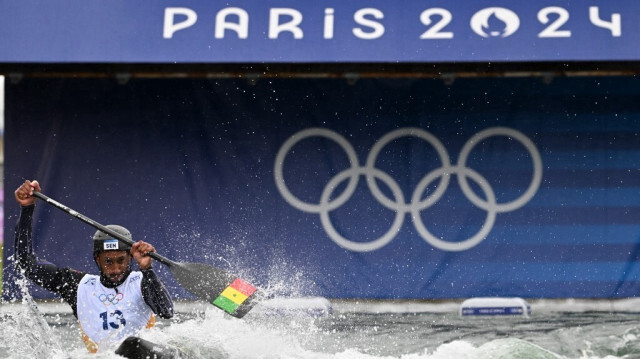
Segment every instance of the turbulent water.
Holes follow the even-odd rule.
[[[169,344],[180,348],[194,358],[364,358],[368,359],[387,358],[419,359],[514,358],[640,358],[640,314],[633,312],[640,306],[640,300],[606,301],[532,301],[532,317],[461,317],[457,314],[459,302],[434,303],[416,302],[331,302],[333,314],[311,316],[295,308],[287,312],[263,310],[258,306],[242,320],[226,316],[213,306],[196,303],[177,303],[177,317],[169,321],[161,321],[156,328],[144,332],[141,336],[154,342]],[[20,302],[1,304],[0,358],[119,358],[115,354],[107,353],[92,355],[87,353],[79,337],[76,321],[65,304],[57,303],[34,303],[27,297]]]

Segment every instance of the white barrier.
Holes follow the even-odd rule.
[[[531,315],[531,309],[529,304],[524,299],[516,297],[479,297],[465,300],[460,306],[459,313],[462,316],[522,316],[527,317]]]
[[[278,316],[301,316],[322,317],[331,315],[334,312],[331,304],[325,297],[299,297],[297,298],[275,298],[266,300],[258,304],[252,311],[256,314]]]

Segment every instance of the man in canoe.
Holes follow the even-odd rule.
[[[174,312],[173,303],[167,289],[152,269],[152,260],[147,254],[156,251],[152,245],[143,241],[139,241],[130,246],[98,230],[93,237],[93,257],[100,271],[99,275],[88,274],[68,268],[61,268],[51,263],[39,261],[33,251],[32,224],[36,198],[32,192],[41,190],[38,182],[26,180],[15,192],[15,199],[22,208],[15,232],[15,260],[17,265],[30,280],[42,287],[61,296],[71,307],[79,323],[85,344],[90,352],[112,350],[127,338],[135,335],[143,328],[153,326],[156,314],[162,318],[171,318]],[[106,227],[131,240],[131,233],[125,228],[114,224]],[[133,271],[131,267],[133,258],[141,271]]]

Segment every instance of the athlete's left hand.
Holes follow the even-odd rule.
[[[141,270],[144,270],[150,268],[152,264],[152,258],[147,254],[151,252],[155,252],[155,248],[149,243],[143,241],[139,241],[134,243],[131,249],[131,255],[133,256]]]

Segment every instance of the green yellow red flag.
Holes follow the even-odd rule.
[[[257,290],[250,284],[238,278],[236,278],[213,302],[213,304],[231,314],[252,294]]]

